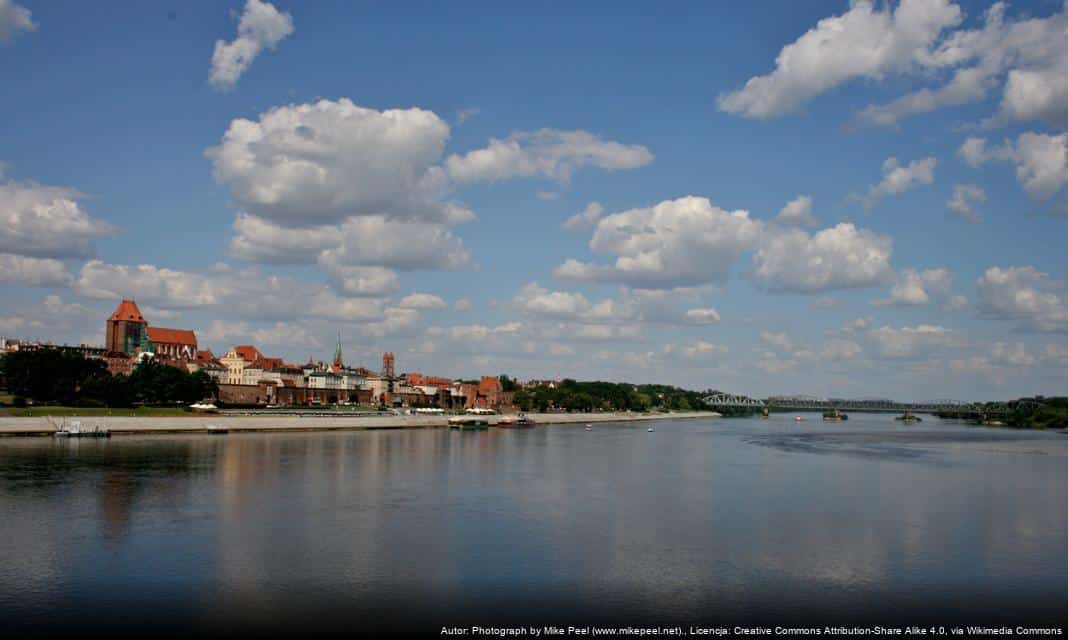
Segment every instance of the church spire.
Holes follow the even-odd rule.
[[[343,366],[342,355],[341,336],[339,331],[338,336],[337,343],[334,356],[334,362],[333,362],[335,369],[341,369]]]

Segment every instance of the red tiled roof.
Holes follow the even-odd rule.
[[[199,361],[204,360],[210,361],[215,359],[213,352],[210,349],[206,350],[198,350],[195,358]]]
[[[266,357],[262,359],[262,365],[264,370],[268,370],[276,368],[285,367],[284,362],[282,358],[268,358]]]
[[[249,362],[254,362],[258,360],[263,359],[263,355],[253,345],[239,345],[234,347],[234,350],[240,357]]]
[[[147,331],[149,340],[155,344],[163,344],[196,345],[196,337],[194,331],[190,330],[174,329],[148,326]]]
[[[109,318],[109,321],[116,321],[121,320],[138,322],[142,323],[146,322],[135,302],[131,300],[123,300],[118,306]]]

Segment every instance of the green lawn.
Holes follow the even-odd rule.
[[[0,416],[22,417],[63,416],[82,416],[86,417],[107,416],[155,417],[168,416],[190,416],[197,415],[181,408],[161,408],[157,407],[125,408],[100,408],[66,407],[53,406],[16,408],[7,406],[0,408]]]

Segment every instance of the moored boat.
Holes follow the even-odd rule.
[[[922,419],[912,414],[908,411],[906,411],[900,416],[895,417],[895,420],[902,421],[906,423],[921,422]]]
[[[95,425],[91,428],[83,428],[81,421],[75,421],[67,422],[65,418],[58,426],[53,423],[55,430],[54,437],[80,438],[109,438],[111,434],[108,429]]]
[[[456,416],[448,419],[448,426],[450,429],[469,430],[481,430],[488,429],[489,423],[487,419],[481,417],[467,416]]]
[[[824,412],[822,416],[824,421],[829,421],[834,422],[848,420],[848,415],[839,411],[837,408],[833,410]]]

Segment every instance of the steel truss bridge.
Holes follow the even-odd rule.
[[[704,398],[705,403],[716,408],[722,407],[763,409],[785,411],[825,411],[834,410],[862,412],[925,413],[947,413],[967,415],[998,415],[1008,413],[1018,408],[1036,408],[1042,406],[1039,402],[1026,400],[1010,403],[972,403],[949,400],[941,400],[919,403],[903,403],[880,399],[868,400],[772,397],[763,400],[737,395],[722,393],[714,393]]]

